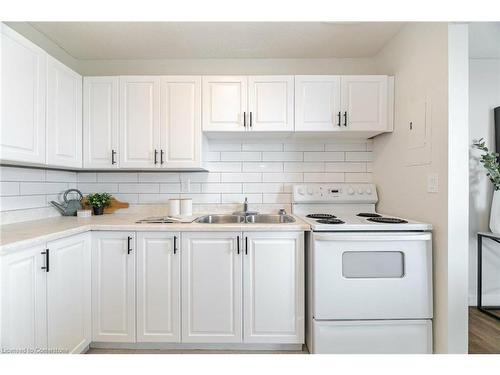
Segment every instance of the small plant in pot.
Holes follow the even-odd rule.
[[[110,204],[111,200],[111,195],[107,193],[95,193],[93,194],[89,194],[87,197],[88,202],[92,207],[94,215],[102,215],[104,212],[104,208]]]

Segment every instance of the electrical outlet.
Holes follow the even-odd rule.
[[[427,192],[430,193],[438,193],[439,191],[439,183],[438,174],[429,174],[427,178]]]

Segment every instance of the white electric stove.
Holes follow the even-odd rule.
[[[378,199],[375,184],[309,184],[293,186],[293,213],[310,224],[313,231],[308,234],[306,247],[307,265],[307,299],[306,342],[311,353],[432,353],[432,248],[431,225],[395,216],[377,213],[375,207]]]

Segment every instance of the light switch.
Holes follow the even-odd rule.
[[[439,191],[439,185],[438,174],[429,174],[427,178],[427,192],[430,193],[438,193]]]

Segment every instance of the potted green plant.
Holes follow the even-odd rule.
[[[92,207],[94,215],[102,215],[104,212],[104,208],[110,204],[111,200],[111,195],[107,193],[95,193],[93,194],[89,194],[87,197],[88,202]]]
[[[484,152],[481,156],[480,161],[487,171],[487,175],[494,187],[494,191],[491,209],[490,220],[490,230],[495,233],[500,233],[500,171],[499,154],[491,151],[487,148],[483,139],[480,140],[473,143],[475,147]]]

